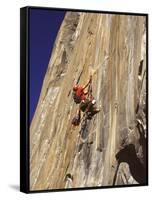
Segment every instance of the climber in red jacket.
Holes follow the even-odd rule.
[[[93,116],[99,112],[100,112],[100,109],[97,108],[95,104],[96,104],[96,101],[92,95],[92,83],[91,85],[92,80],[92,76],[90,76],[90,78],[88,82],[85,86],[80,86],[76,84],[73,88],[73,96],[75,103],[80,104],[76,114],[74,118],[72,120],[72,125],[76,126],[80,126],[79,125],[81,121],[81,112],[83,112],[87,114],[87,119],[92,119]],[[85,88],[87,88],[88,86],[88,90],[89,91],[85,92]]]
[[[73,86],[73,98],[76,104],[77,102],[77,104],[81,103],[82,100],[86,100],[87,97],[85,96],[89,93],[84,91],[86,90],[85,89],[88,87],[92,80],[92,76],[90,76],[90,78],[88,82],[85,86],[82,86],[77,84]]]

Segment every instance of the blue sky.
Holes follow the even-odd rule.
[[[31,7],[29,17],[30,15],[29,22],[29,29],[29,61],[30,83],[29,87],[30,91],[30,107],[29,105],[30,113],[29,111],[30,117],[30,123],[32,119],[37,105],[43,81],[48,65],[51,54],[56,37],[61,24],[65,15],[65,11],[58,10],[44,9],[32,8]]]

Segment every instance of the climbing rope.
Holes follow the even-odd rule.
[[[87,93],[88,93],[87,97],[90,101],[91,100],[93,96],[92,95],[92,76],[90,82],[88,86],[88,89]]]

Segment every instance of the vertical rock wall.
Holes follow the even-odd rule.
[[[130,163],[126,160],[121,160],[123,163],[115,159],[115,155],[128,145],[132,143],[135,149],[135,153],[145,168],[145,162],[144,157],[146,153],[143,149],[143,143],[139,142],[141,137],[146,141],[146,119],[145,115],[146,111],[146,40],[145,17],[121,15],[67,12],[58,34],[44,80],[38,104],[30,129],[30,189],[33,190],[86,187],[129,184],[139,183],[130,169]],[[78,84],[85,84],[93,72],[93,96],[96,98],[98,107],[102,109],[87,125],[87,130],[85,134],[85,139],[83,142],[79,133],[81,126],[72,129],[71,121],[78,107],[74,102],[72,96],[72,87],[75,80],[80,79]]]

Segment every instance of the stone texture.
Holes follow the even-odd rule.
[[[30,190],[36,190],[89,187],[98,186],[119,185],[139,183],[130,169],[131,158],[137,157],[137,164],[135,163],[135,170],[138,165],[139,160],[143,165],[146,170],[146,65],[146,40],[145,17],[120,15],[67,12],[56,39],[51,57],[45,77],[36,111],[30,127]],[[97,101],[97,105],[101,108],[101,112],[96,115],[87,125],[87,129],[85,137],[85,141],[82,141],[79,132],[81,127],[72,128],[71,121],[76,112],[77,106],[74,102],[72,96],[72,87],[75,80],[80,79],[78,84],[84,84],[88,81],[90,73],[93,73],[93,94]],[[132,145],[129,158],[126,149],[131,143]],[[135,152],[132,157],[132,150],[134,146]],[[141,172],[146,176],[145,171]]]

